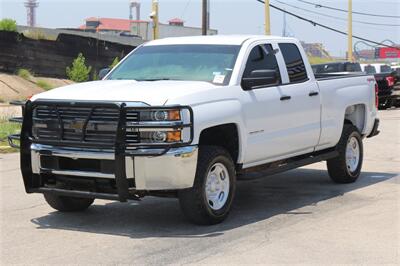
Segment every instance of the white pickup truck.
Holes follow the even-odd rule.
[[[21,167],[26,193],[42,193],[50,206],[60,211],[83,211],[92,204],[95,198],[123,201],[138,200],[145,196],[178,197],[183,213],[192,221],[199,224],[214,224],[223,221],[229,213],[235,194],[236,180],[260,177],[326,160],[329,174],[333,181],[339,183],[352,183],[359,177],[363,158],[363,138],[379,134],[376,101],[376,84],[373,76],[361,75],[335,76],[316,80],[305,53],[297,39],[265,36],[209,36],[160,39],[146,43],[133,51],[100,81],[70,85],[36,95],[24,105],[23,123],[20,137]]]

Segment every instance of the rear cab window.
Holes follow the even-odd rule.
[[[304,61],[298,48],[296,44],[290,43],[278,43],[279,47],[285,62],[289,78],[290,83],[299,83],[307,81],[308,77]]]

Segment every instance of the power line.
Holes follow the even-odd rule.
[[[288,11],[287,11],[272,4],[270,4],[270,7],[290,15],[299,19],[310,23],[314,26],[319,26],[326,29],[333,31],[340,34],[348,36],[346,35],[349,35],[345,32],[325,25],[303,17]],[[388,45],[378,42],[361,37],[353,35],[353,38],[364,41],[372,43],[390,48],[392,48],[400,50],[400,48],[393,46]],[[261,3],[265,4],[266,3],[262,0],[255,0]]]
[[[312,5],[316,8],[324,8],[337,11],[344,12],[348,13],[348,10],[341,9],[329,6],[322,5],[317,3],[314,3],[309,1],[301,0],[296,0],[298,1],[307,4]],[[379,14],[374,14],[362,12],[353,11],[352,13],[355,14],[367,16],[381,17],[392,18],[400,18],[400,16],[387,15]]]
[[[277,2],[284,5],[300,10],[311,13],[324,16],[325,17],[327,17],[344,21],[347,21],[347,19],[330,15],[315,11],[303,8],[293,5],[277,0],[274,0]],[[362,21],[357,20],[353,20],[353,22],[370,25],[385,26],[400,26],[400,24],[393,24],[377,23]]]
[[[186,4],[182,12],[181,18],[183,19],[186,13],[188,7],[191,1],[192,0],[188,0],[186,3]]]

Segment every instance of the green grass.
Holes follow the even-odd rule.
[[[331,62],[335,61],[329,58],[325,58],[317,57],[310,56],[308,57],[310,64],[321,64]]]
[[[36,83],[36,85],[45,90],[46,90],[46,91],[54,88],[53,86],[44,80],[38,80]]]
[[[3,117],[4,118],[0,118],[0,153],[6,153],[19,151],[17,149],[13,148],[10,147],[8,143],[7,136],[11,134],[16,134],[20,132],[21,126],[20,124],[16,123],[9,122],[7,118]]]
[[[47,35],[42,31],[40,30],[27,30],[29,31],[24,31],[23,34],[26,38],[37,40],[48,40],[55,41],[57,38],[57,36]]]
[[[26,80],[30,80],[33,76],[30,72],[29,70],[25,69],[18,69],[17,74],[20,77]]]

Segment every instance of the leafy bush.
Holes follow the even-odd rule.
[[[44,80],[38,80],[36,83],[36,85],[45,90],[48,90],[53,89],[53,86]]]
[[[85,57],[81,54],[83,53],[79,53],[78,57],[73,61],[71,69],[70,67],[66,67],[66,73],[69,79],[75,82],[84,82],[89,80],[89,75],[91,71],[92,68],[90,66],[86,66],[85,61]]]
[[[0,30],[4,31],[8,31],[15,32],[17,31],[17,25],[16,21],[12,19],[6,19],[8,18],[0,20]]]
[[[32,76],[33,76],[30,72],[29,70],[25,69],[18,69],[17,74],[20,77],[26,80],[31,80]]]
[[[112,63],[109,67],[111,69],[113,69],[119,62],[119,57],[115,57]]]

